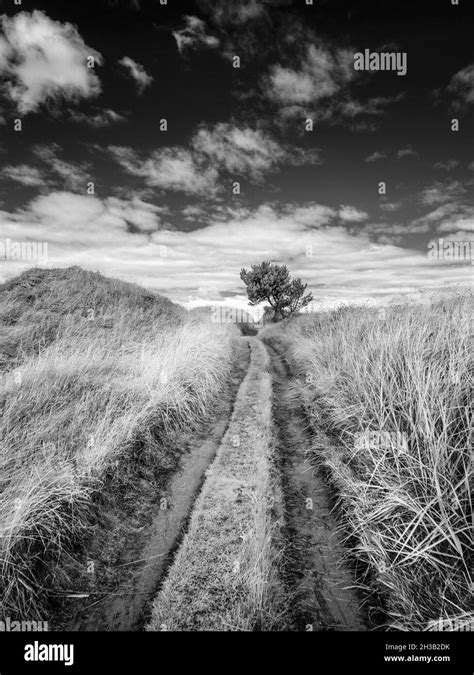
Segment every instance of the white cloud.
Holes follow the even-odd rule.
[[[315,203],[310,203],[303,206],[299,206],[295,204],[291,204],[285,205],[282,209],[282,213],[287,217],[292,219],[299,225],[303,225],[309,228],[319,228],[327,225],[336,217],[337,213],[335,210],[327,206]]]
[[[90,115],[72,110],[70,117],[75,122],[85,124],[95,128],[100,128],[108,126],[114,123],[125,122],[126,118],[118,113],[111,109],[104,109]]]
[[[127,172],[144,178],[147,185],[164,189],[211,197],[219,193],[223,189],[219,180],[223,171],[235,176],[244,176],[255,181],[260,181],[265,173],[278,171],[282,164],[296,165],[321,163],[317,149],[306,150],[280,144],[263,131],[244,126],[240,127],[227,123],[220,123],[210,127],[202,125],[191,139],[188,147],[179,146],[163,148],[153,151],[145,160],[130,148],[111,146],[108,150]]]
[[[367,213],[352,206],[342,205],[339,211],[339,218],[344,222],[361,222],[368,219],[368,215]]]
[[[458,72],[453,76],[448,86],[448,92],[456,97],[455,105],[457,106],[470,105],[474,104],[474,64],[472,64]]]
[[[218,38],[207,33],[207,28],[205,22],[195,16],[186,15],[184,18],[185,23],[183,27],[172,33],[175,39],[180,53],[184,53],[188,49],[196,49],[200,47],[215,48],[219,46],[220,42]]]
[[[46,103],[54,103],[62,99],[68,102],[74,102],[82,98],[88,98],[98,95],[101,89],[100,82],[93,69],[87,67],[87,57],[92,57],[98,65],[102,62],[102,57],[97,51],[87,46],[75,27],[69,23],[62,24],[52,20],[42,11],[35,10],[31,13],[21,12],[11,17],[3,16],[1,22],[3,33],[0,37],[0,75],[6,82],[5,89],[10,99],[17,105],[19,112],[23,114],[37,110],[40,105]]]
[[[271,168],[282,159],[284,152],[280,145],[259,131],[248,128],[239,128],[226,123],[221,123],[212,128],[201,127],[196,134],[192,141],[193,148],[196,152],[206,156],[214,164],[223,167],[228,171],[238,174],[247,174],[257,177]]]
[[[37,145],[32,147],[32,154],[36,161],[40,161],[39,167],[28,164],[8,165],[0,173],[7,178],[28,187],[38,187],[54,189],[59,187],[86,193],[87,184],[91,179],[87,164],[67,161],[60,157],[62,149],[55,143],[48,145]]]
[[[416,222],[424,222],[432,224],[437,222],[449,215],[450,216],[457,212],[459,208],[457,204],[449,202],[439,206],[433,210],[419,218]],[[431,192],[430,197],[431,199]]]
[[[385,222],[375,223],[371,222],[364,225],[361,229],[361,231],[375,235],[377,235],[377,241],[380,243],[394,242],[401,242],[404,236],[414,234],[427,233],[430,229],[429,224],[420,220],[420,221],[401,223],[389,223]]]
[[[366,157],[364,161],[368,163],[375,162],[382,159],[386,159],[392,156],[395,159],[399,160],[409,156],[419,157],[419,153],[413,149],[410,145],[409,145],[404,148],[402,148],[394,152],[382,151],[384,152],[377,151]]]
[[[200,0],[199,4],[203,10],[207,12],[211,15],[212,21],[221,27],[228,28],[243,25],[252,20],[262,17],[266,11],[264,5],[258,0]],[[276,2],[268,4],[278,4]]]
[[[459,161],[454,159],[449,160],[436,162],[434,165],[435,170],[436,169],[445,170],[449,172],[453,170],[459,165]]]
[[[466,188],[458,181],[453,181],[450,183],[446,183],[436,182],[432,185],[424,190],[421,195],[421,200],[423,204],[431,206],[432,205],[442,204],[451,200],[456,200],[463,196],[466,192]]]
[[[145,202],[138,198],[134,198],[131,200],[127,200],[110,197],[105,202],[110,213],[120,218],[124,219],[126,223],[142,233],[148,233],[156,231],[161,224],[161,219],[162,215],[168,209]]]
[[[415,220],[414,225],[419,224],[428,226],[440,232],[448,232],[453,233],[462,231],[466,232],[470,232],[474,230],[474,206],[470,206],[454,201],[447,201],[433,210]]]
[[[220,123],[211,128],[202,126],[192,140],[192,146],[197,153],[206,156],[214,166],[218,166],[229,172],[249,176],[258,180],[263,174],[275,169],[279,165],[283,163],[294,164],[313,163],[320,163],[317,151],[305,151],[281,145],[261,130],[247,127],[239,127],[226,123]]]
[[[385,203],[381,203],[379,206],[380,209],[390,212],[392,212],[396,211],[401,208],[401,203],[391,202],[387,202]]]
[[[80,195],[65,191],[58,191],[39,196],[32,200],[27,209],[23,209],[11,214],[2,213],[0,219],[2,226],[2,235],[16,240],[24,239],[48,241],[53,258],[73,260],[77,251],[87,251],[90,257],[99,260],[100,255],[107,255],[108,248],[116,250],[133,243],[143,245],[148,242],[148,233],[157,230],[161,224],[160,216],[161,209],[138,199],[124,200],[113,198],[102,200],[94,196]],[[130,234],[128,230],[129,223],[143,234]]]
[[[280,64],[272,65],[267,86],[267,94],[271,99],[285,107],[290,106],[307,106],[334,95],[347,83],[354,79],[355,74],[347,65],[350,55],[348,51],[338,49],[332,52],[320,41],[308,44],[305,56],[297,68],[284,67]]]
[[[179,147],[165,148],[152,152],[148,158],[143,159],[129,148],[110,146],[109,150],[112,155],[128,173],[144,178],[147,186],[160,188],[164,190],[179,191],[187,194],[198,195],[209,197],[215,195],[218,189],[217,181],[218,175],[216,168],[210,166],[206,168],[200,167],[190,150]]]
[[[240,269],[265,259],[288,264],[292,273],[307,282],[317,298],[331,304],[342,299],[352,302],[368,298],[381,298],[391,294],[412,293],[420,288],[435,289],[445,284],[469,284],[471,267],[434,263],[428,260],[427,251],[408,250],[397,246],[373,244],[368,233],[362,230],[353,235],[330,221],[338,214],[327,206],[318,204],[277,206],[268,203],[256,209],[233,210],[222,207],[219,215],[209,217],[207,226],[191,231],[177,231],[163,226],[160,208],[137,200],[100,199],[96,197],[60,192],[42,196],[31,202],[28,208],[11,214],[0,211],[2,235],[16,241],[29,239],[49,242],[49,266],[59,267],[76,264],[111,275],[132,279],[182,302],[196,296],[220,295],[225,300],[245,292],[239,278]],[[11,275],[29,264],[2,261],[2,269]]]
[[[419,157],[419,153],[413,149],[409,144],[406,148],[399,149],[396,154],[397,159],[399,160],[409,156],[418,157]]]
[[[37,187],[45,185],[46,181],[44,175],[38,168],[23,164],[21,165],[3,167],[1,174],[7,178],[28,187]]]
[[[387,154],[383,152],[376,151],[367,157],[366,156],[365,162],[371,163],[377,161],[381,159],[387,158]]]
[[[360,101],[350,98],[342,99],[339,103],[340,113],[342,117],[353,118],[362,115],[380,116],[384,114],[384,110],[387,105],[391,103],[400,101],[404,95],[402,93],[392,97],[374,97],[370,98],[366,101]]]
[[[383,115],[386,106],[403,98],[403,92],[391,97],[377,96],[363,101],[355,99],[351,91],[352,85],[360,83],[369,77],[354,70],[353,50],[337,47],[308,29],[299,22],[292,26],[291,38],[286,39],[293,49],[297,44],[296,54],[292,58],[287,54],[282,55],[282,63],[277,63],[271,66],[268,73],[262,80],[262,88],[265,97],[278,107],[281,118],[287,122],[296,117],[307,117],[316,122],[329,122],[333,124],[344,124],[355,131],[373,131],[378,125],[372,120]]]
[[[474,231],[474,209],[471,209],[471,215],[462,215],[444,221],[440,223],[437,229],[441,232],[450,232],[465,231],[473,233]]]
[[[128,74],[135,82],[137,89],[140,94],[143,93],[146,88],[150,86],[153,80],[153,77],[147,73],[143,66],[129,57],[125,56],[118,62],[125,70]]]
[[[62,150],[57,144],[52,144],[48,145],[37,145],[33,147],[33,154],[46,165],[45,166],[56,180],[59,178],[64,188],[85,192],[87,187],[87,183],[91,180],[91,175],[86,164],[66,161],[60,157]]]

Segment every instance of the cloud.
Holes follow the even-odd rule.
[[[453,170],[459,165],[459,161],[454,159],[444,161],[440,161],[434,164],[434,168],[437,169],[444,170],[448,171],[448,172]]]
[[[433,228],[439,232],[459,233],[474,232],[474,206],[461,203],[459,200],[454,199],[443,203],[414,221],[415,226],[417,224],[425,225],[431,229]]]
[[[222,299],[219,291],[216,286],[208,285],[210,286],[199,287],[196,292],[197,299],[204,300],[208,302],[211,301],[218,301]]]
[[[375,151],[375,152],[368,156],[364,161],[369,163],[377,161],[381,159],[387,158],[388,155],[386,153],[382,152]]]
[[[261,130],[248,127],[240,127],[227,123],[220,123],[212,127],[201,126],[192,141],[193,148],[198,154],[206,156],[214,166],[218,166],[229,173],[247,176],[256,180],[261,179],[264,174],[276,169],[280,165],[284,163],[294,165],[309,163],[314,164],[320,162],[317,150],[305,151],[301,149],[281,145]]]
[[[256,179],[270,169],[282,159],[284,151],[279,144],[257,130],[235,127],[226,123],[221,123],[212,128],[203,126],[199,129],[192,142],[193,147],[196,152],[207,157],[213,165],[223,167],[227,172],[243,175],[248,174]]]
[[[69,162],[61,158],[62,151],[59,145],[55,144],[45,145],[40,144],[33,147],[33,153],[35,157],[45,164],[45,166],[56,180],[59,178],[63,187],[76,191],[85,192],[87,187],[87,183],[91,180],[91,175],[88,169],[88,165],[84,163]]]
[[[422,192],[420,198],[422,203],[429,206],[433,205],[442,204],[446,202],[460,198],[466,193],[466,188],[458,181],[453,181],[449,183],[436,182]]]
[[[455,203],[449,202],[438,207],[417,219],[418,220],[414,222],[420,222],[432,224],[440,221],[447,216],[451,216],[456,213],[457,213],[459,209],[459,205]]]
[[[262,130],[220,122],[212,127],[202,125],[191,139],[187,147],[179,146],[163,148],[153,151],[149,156],[144,158],[130,148],[111,146],[107,150],[122,167],[130,174],[144,178],[148,186],[207,197],[214,197],[223,189],[220,181],[223,173],[238,177],[245,177],[255,182],[261,181],[265,174],[278,171],[283,164],[295,165],[320,163],[318,149],[307,150],[280,144]]]
[[[87,164],[67,161],[60,157],[62,151],[59,145],[54,144],[48,145],[37,145],[32,147],[32,154],[38,166],[34,166],[30,164],[8,165],[0,172],[4,177],[27,187],[31,187],[55,189],[59,187],[84,193],[86,192],[87,184],[91,179]]]
[[[379,204],[379,208],[386,211],[391,212],[393,212],[401,208],[401,203],[389,202],[385,202],[387,203],[383,203]]]
[[[428,224],[420,222],[404,223],[371,222],[361,226],[360,231],[375,237],[378,243],[386,244],[391,243],[398,243],[402,242],[405,236],[417,234],[424,234],[428,232],[430,228]]]
[[[339,210],[338,214],[340,219],[344,222],[361,222],[368,219],[368,215],[367,213],[352,206],[343,205]]]
[[[419,157],[419,153],[413,149],[409,144],[408,146],[399,150],[395,152],[381,151],[376,151],[370,155],[366,157],[364,161],[368,163],[375,162],[382,159],[386,159],[392,156],[395,159],[399,160],[409,156]]]
[[[396,152],[396,158],[399,160],[409,156],[419,157],[419,153],[413,149],[409,144],[406,148],[400,149]]]
[[[187,50],[196,49],[200,47],[213,48],[218,47],[220,43],[219,39],[208,34],[205,22],[194,16],[187,15],[184,18],[185,25],[180,29],[172,33],[177,43],[179,52],[183,53]]]
[[[353,63],[354,50],[338,47],[297,23],[292,28],[291,39],[287,39],[290,49],[282,54],[282,63],[273,64],[262,80],[262,90],[265,97],[274,105],[278,107],[281,118],[287,122],[297,117],[308,117],[317,122],[328,122],[332,124],[343,124],[355,131],[371,131],[378,127],[372,118],[383,116],[386,106],[403,98],[403,92],[391,97],[372,97],[364,101],[354,98],[351,88],[369,77],[354,70]],[[287,51],[295,52],[291,58]],[[365,115],[370,120],[362,120]]]
[[[470,64],[465,68],[456,73],[452,78],[447,89],[450,94],[454,96],[454,104],[455,108],[462,108],[474,104],[474,64]]]
[[[235,26],[241,26],[253,20],[263,17],[266,11],[264,5],[257,0],[199,0],[199,5],[201,10],[209,14],[213,22],[221,27],[228,28]],[[270,2],[266,4],[286,4],[288,3]]]
[[[296,67],[285,67],[280,64],[276,64],[271,67],[266,87],[266,92],[269,98],[287,108],[291,106],[306,106],[335,95],[346,84],[355,78],[355,72],[348,66],[352,55],[348,50],[335,49],[333,54],[321,40],[313,42],[307,45],[305,55]]]
[[[134,81],[136,85],[138,93],[142,94],[147,87],[151,86],[153,79],[153,77],[146,72],[143,66],[129,57],[125,56],[118,62],[126,72]]]
[[[21,165],[11,166],[7,166],[2,169],[1,173],[4,177],[28,187],[37,187],[45,185],[46,181],[44,175],[38,168],[23,164]]]
[[[127,118],[111,109],[103,109],[96,113],[87,115],[87,114],[75,111],[71,111],[70,118],[75,122],[84,124],[96,128],[102,128],[110,125],[114,123],[125,122]]]
[[[438,208],[425,216],[425,220],[432,222],[436,222],[436,229],[441,232],[474,231],[474,206],[470,205],[448,203]]]
[[[99,95],[101,88],[100,81],[93,69],[87,67],[87,57],[92,57],[98,64],[102,63],[102,57],[97,51],[86,45],[77,30],[72,24],[53,21],[42,11],[35,10],[31,13],[21,12],[12,17],[3,16],[1,22],[3,33],[0,37],[0,76],[5,82],[4,90],[9,98],[17,107],[20,113],[24,114],[35,111],[43,104],[55,104],[62,100],[72,104],[82,98],[89,98]]]
[[[196,205],[190,205],[183,208],[181,212],[183,216],[185,221],[191,221],[189,222],[195,221],[202,218],[206,215],[207,211],[202,206]]]
[[[364,224],[354,235],[332,221],[338,214],[324,204],[266,204],[254,209],[233,209],[222,207],[218,214],[210,214],[206,226],[190,231],[171,230],[163,224],[159,208],[138,200],[100,199],[96,197],[57,192],[34,199],[27,208],[12,213],[0,212],[1,235],[16,240],[48,241],[49,263],[52,267],[76,264],[108,274],[132,279],[184,303],[204,288],[225,299],[245,295],[239,276],[240,269],[265,259],[288,264],[292,273],[307,282],[317,298],[328,303],[344,300],[354,302],[369,298],[382,298],[392,294],[412,294],[417,288],[436,289],[447,283],[470,284],[470,269],[459,265],[431,264],[425,251],[408,250],[397,246],[373,244]],[[17,273],[29,263],[2,261],[3,274]]]
[[[153,204],[145,202],[140,199],[135,197],[130,200],[119,199],[110,196],[105,202],[106,206],[110,213],[124,220],[127,224],[127,230],[136,233],[149,233],[157,231],[162,225],[161,219],[163,214],[167,213],[167,209],[163,207],[159,207]]]
[[[312,229],[317,229],[329,225],[336,217],[337,213],[333,208],[323,205],[315,203],[310,203],[303,206],[295,204],[288,204],[281,207],[281,213],[293,220],[299,225],[304,225]]]
[[[452,219],[446,220],[439,224],[438,231],[443,232],[453,232],[464,231],[474,233],[474,209],[471,209],[471,215],[463,217],[459,217]]]
[[[363,115],[380,116],[384,114],[386,106],[394,102],[399,102],[404,96],[403,92],[392,97],[384,97],[380,96],[371,98],[366,101],[359,101],[349,98],[341,100],[340,104],[340,113],[341,117],[354,118],[357,116]]]
[[[199,195],[205,197],[211,197],[216,194],[218,187],[217,183],[218,173],[214,167],[210,166],[205,168],[200,166],[189,149],[178,147],[163,148],[152,152],[147,158],[143,159],[130,148],[110,146],[109,151],[116,160],[126,171],[132,175],[144,178],[147,186],[160,188],[164,190],[176,191],[191,195]]]
[[[72,259],[77,246],[94,256],[95,247],[102,247],[103,256],[107,246],[119,248],[133,242],[142,244],[148,242],[149,233],[157,230],[161,227],[160,208],[137,199],[125,200],[110,198],[102,200],[94,196],[80,195],[65,191],[55,191],[46,195],[42,195],[32,200],[27,208],[8,215],[2,211],[1,218],[4,236],[16,239],[27,239],[48,241],[58,254],[65,250]],[[130,236],[129,223],[142,234],[143,238]]]

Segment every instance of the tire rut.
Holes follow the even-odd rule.
[[[344,548],[340,540],[336,520],[331,510],[329,492],[321,475],[308,459],[311,446],[311,436],[306,419],[297,395],[292,391],[288,370],[282,357],[271,345],[265,343],[271,357],[271,372],[273,383],[273,413],[275,428],[276,456],[281,474],[284,508],[284,525],[282,531],[284,550],[281,573],[286,592],[290,599],[285,625],[286,630],[309,631],[360,631],[367,630],[359,599],[351,573],[344,563]]]

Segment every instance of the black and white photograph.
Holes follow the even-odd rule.
[[[218,633],[301,634],[293,666],[309,650],[332,663],[387,672],[473,673],[466,646],[474,626],[472,429],[474,218],[474,7],[471,0],[0,0],[0,673],[107,672],[100,645],[118,660],[163,652],[219,649]]]

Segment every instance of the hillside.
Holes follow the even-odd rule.
[[[189,434],[206,420],[216,401],[228,387],[232,361],[234,328],[187,320],[187,312],[168,300],[143,289],[74,267],[66,270],[30,270],[5,284],[0,291],[2,377],[0,381],[1,420],[0,435],[0,557],[2,561],[1,593],[3,610],[12,617],[24,614],[46,618],[57,614],[67,590],[115,582],[120,575],[117,570],[121,558],[141,543],[135,541],[138,532],[145,531],[153,509],[179,465],[187,443],[176,435],[182,432]],[[89,560],[95,571],[91,577]]]
[[[148,327],[152,321],[163,327],[175,326],[185,318],[185,310],[168,299],[148,291],[136,285],[105,277],[98,273],[90,272],[77,267],[62,269],[48,269],[32,268],[0,285],[0,369],[7,369],[17,366],[27,357],[39,351],[67,333],[71,339],[76,335],[81,336],[85,333],[92,335],[118,327],[119,321],[139,329]]]

